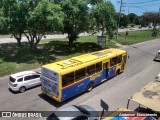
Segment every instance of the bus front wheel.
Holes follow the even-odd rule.
[[[87,87],[87,92],[90,92],[93,88],[93,83],[89,83]]]

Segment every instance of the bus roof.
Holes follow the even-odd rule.
[[[74,70],[78,65],[80,69],[81,68],[86,67],[86,65],[88,65],[92,64],[92,60],[94,64],[96,60],[98,62],[99,62],[103,60],[104,58],[105,60],[107,56],[108,60],[110,57],[124,53],[127,53],[125,52],[127,51],[118,49],[112,48],[109,49],[105,49],[100,51],[89,53],[82,55],[70,58],[70,59],[63,60],[56,62],[45,65],[43,67],[59,72],[62,74],[68,73]]]

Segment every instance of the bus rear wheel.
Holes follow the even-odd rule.
[[[93,88],[93,83],[89,83],[87,87],[87,92],[90,92]]]
[[[119,68],[116,72],[116,76],[120,74],[120,70]]]

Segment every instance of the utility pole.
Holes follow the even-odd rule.
[[[121,16],[122,8],[123,0],[121,0],[120,5],[120,9],[119,16],[117,24],[116,39],[118,38],[118,32],[120,20]]]
[[[129,11],[130,7],[128,6],[128,16],[130,12],[130,9]]]
[[[156,27],[158,23],[160,15],[160,6],[159,9],[156,21],[153,27],[152,33],[152,37],[156,37],[157,35],[157,31]]]
[[[126,42],[128,37],[129,32],[128,31],[128,23],[127,26],[125,38]],[[129,5],[128,7],[128,16],[129,14]]]

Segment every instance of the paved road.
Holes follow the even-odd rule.
[[[55,35],[46,35],[46,38],[43,37],[42,40],[50,39],[54,39],[65,38],[67,37],[67,34],[59,34]],[[0,38],[0,44],[5,43],[12,43],[10,42],[16,43],[17,42],[15,38]],[[129,28],[128,31],[142,30],[148,29],[149,28],[137,29],[139,28],[134,28],[134,30],[131,30]],[[82,33],[78,36],[87,36],[90,34],[86,33]],[[26,37],[22,37],[22,41],[21,39],[22,42],[28,41]],[[124,32],[128,29],[123,29],[119,29],[119,32]],[[102,33],[97,33],[99,35]]]
[[[143,43],[130,46],[125,48],[128,52],[130,56],[129,60],[127,61],[127,65],[126,69],[123,73],[100,85],[93,89],[91,92],[82,94],[71,99],[63,103],[58,103],[49,98],[42,94],[40,87],[38,87],[29,90],[24,93],[19,93],[15,94],[9,91],[7,85],[8,81],[8,77],[1,78],[0,81],[0,111],[16,110],[21,111],[30,111],[30,110],[34,111],[38,110],[45,111],[52,111],[61,106],[66,105],[73,105],[71,104],[79,105],[86,104],[91,106],[97,110],[103,110],[100,106],[100,99],[102,99],[109,104],[109,110],[114,110],[119,107],[126,107],[127,103],[127,98],[131,96],[132,94],[145,85],[150,81],[154,79],[154,78],[160,71],[160,63],[158,62],[154,62],[153,59],[160,45],[160,40],[153,40],[155,41],[150,41]],[[135,109],[138,105],[131,103],[130,108],[131,110]],[[31,120],[31,118],[27,119],[28,118],[21,118],[19,119],[15,118],[15,120],[20,120],[22,119],[27,120]]]
[[[46,35],[46,38],[43,37],[42,40],[50,39],[54,39],[65,38],[67,37],[67,34],[59,34],[55,35]],[[5,43],[12,43],[10,42],[16,43],[17,42],[15,38],[14,37],[12,38],[0,38],[0,44]],[[28,41],[26,37],[22,37],[22,41],[21,39],[22,42]],[[85,36],[90,34],[85,33],[81,33],[80,36]]]
[[[5,43],[12,43],[10,42],[16,43],[17,42],[15,38],[14,37],[12,38],[0,38],[0,44]],[[66,35],[60,34],[62,35],[46,35],[46,38],[42,38],[42,40],[50,39],[54,39],[53,38],[55,39],[58,38],[64,38],[68,36]],[[28,41],[26,37],[22,37],[22,41],[21,39],[22,42]]]

